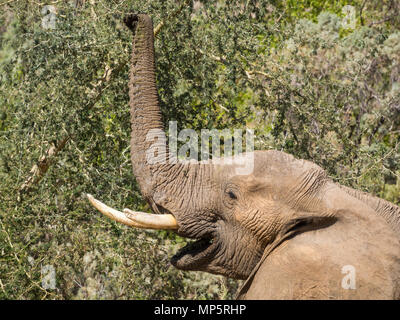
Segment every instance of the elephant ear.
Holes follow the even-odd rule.
[[[336,222],[337,218],[333,216],[312,216],[309,212],[305,212],[303,217],[300,212],[300,217],[297,217],[289,221],[284,227],[280,233],[282,238],[285,238],[285,241],[288,237],[288,236],[292,237],[298,234],[309,231],[325,228],[330,226]]]
[[[245,281],[242,286],[239,290],[236,299],[240,300],[244,300],[247,292],[250,286],[255,275],[259,269],[271,252],[285,241],[290,239],[301,233],[310,231],[329,227],[337,221],[337,218],[332,216],[311,216],[309,212],[305,212],[303,217],[301,212],[299,217],[295,218],[286,223],[271,246],[267,247],[262,256],[260,260],[254,268],[249,276]]]

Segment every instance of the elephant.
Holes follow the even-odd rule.
[[[154,213],[139,212],[126,209],[119,211],[108,206],[88,194],[89,201],[98,210],[114,220],[136,228],[169,229],[192,241],[171,258],[172,265],[181,270],[202,271],[245,281],[237,294],[237,299],[400,299],[400,208],[385,200],[334,182],[321,167],[310,161],[298,159],[284,152],[272,150],[250,152],[253,167],[251,172],[238,174],[238,162],[222,163],[213,160],[199,161],[180,161],[171,157],[167,147],[157,155],[171,161],[149,161],[148,154],[155,142],[148,137],[151,132],[165,132],[159,105],[155,74],[155,59],[153,25],[151,17],[146,14],[131,14],[124,18],[124,22],[133,33],[133,39],[129,86],[131,133],[131,161],[134,174],[143,197]]]

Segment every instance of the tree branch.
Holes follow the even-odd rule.
[[[70,138],[70,136],[67,136],[62,139],[53,145],[47,150],[46,155],[42,156],[36,164],[31,168],[29,176],[22,185],[19,190],[18,201],[21,201],[22,193],[27,193],[31,190],[32,186],[37,184],[43,177],[48,170],[50,166],[53,162],[58,153],[63,149]]]
[[[397,16],[398,16],[397,12],[396,14],[394,14],[390,16],[388,16],[381,20],[380,21],[372,22],[368,25],[368,27],[372,27],[370,26],[381,24],[385,22],[389,21]]]
[[[19,202],[22,198],[22,194],[26,194],[30,192],[34,186],[38,184],[53,163],[58,154],[63,150],[72,137],[73,136],[67,135],[58,141],[49,148],[44,156],[41,157],[35,165],[31,168],[29,176],[24,182],[19,189],[18,200]],[[93,86],[91,93],[91,101],[84,107],[87,109],[91,109],[101,98],[105,88],[112,78],[118,74],[129,61],[129,59],[127,58],[119,62],[114,69],[110,68],[107,64],[103,75]],[[177,16],[188,4],[191,0],[185,0],[180,7],[165,19],[160,22],[154,29],[154,35],[157,36],[165,24],[165,21]]]
[[[364,24],[363,11],[364,10],[367,0],[364,0],[360,8],[359,12],[360,18],[360,22],[363,27],[365,23]]]

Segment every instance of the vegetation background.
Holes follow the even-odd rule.
[[[239,282],[208,274],[178,271],[169,264],[169,257],[186,241],[168,232],[138,231],[116,223],[102,216],[88,204],[84,193],[91,193],[113,207],[149,210],[141,198],[131,170],[129,141],[128,76],[131,34],[121,23],[124,15],[131,12],[145,12],[151,15],[158,30],[156,39],[157,79],[164,121],[177,120],[181,128],[255,128],[256,149],[279,149],[320,164],[336,182],[366,191],[395,203],[400,204],[400,4],[398,0],[253,0],[212,1],[172,0],[112,0],[36,1],[0,0],[0,299],[229,299],[234,297]],[[347,5],[352,6],[355,20],[348,19]]]

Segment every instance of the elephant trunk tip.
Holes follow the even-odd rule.
[[[123,20],[126,26],[127,26],[133,33],[135,29],[139,19],[139,14],[135,13],[132,13],[124,17]]]

